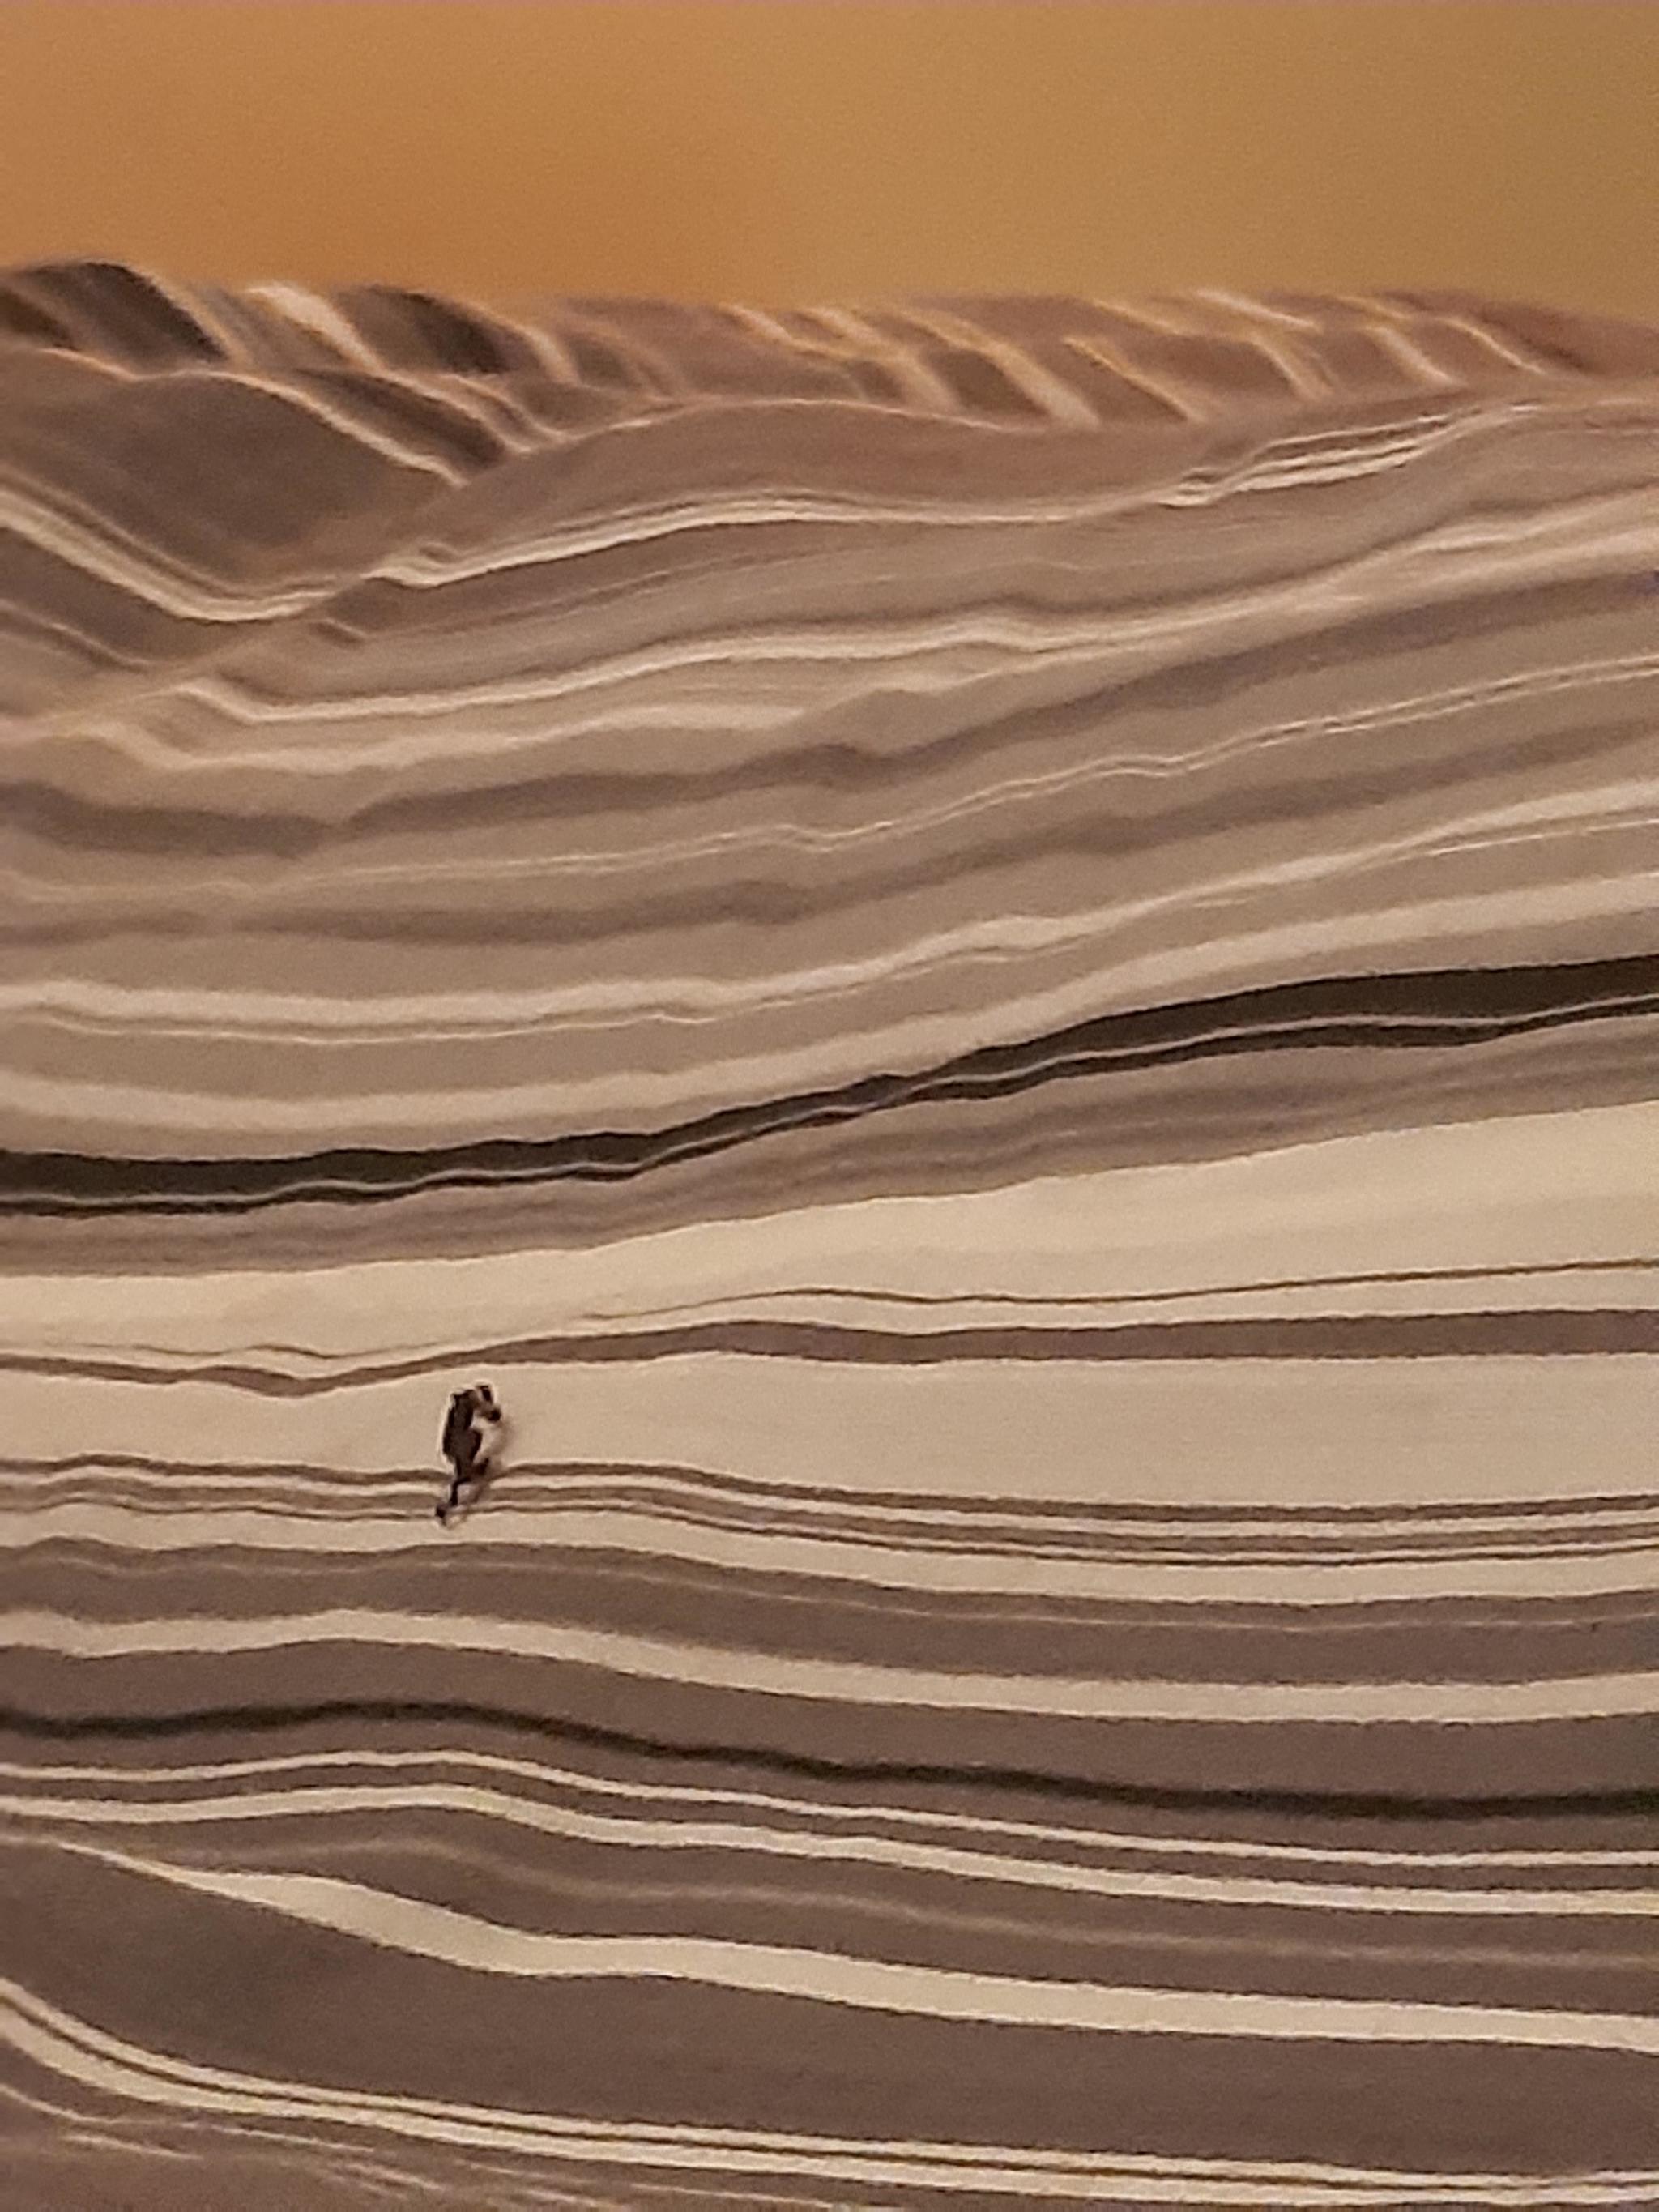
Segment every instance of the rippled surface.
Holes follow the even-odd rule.
[[[0,281],[0,1407],[4,1563],[5,2152],[20,2202],[45,2209],[705,2206],[1644,2206],[1659,2199],[1656,1948],[1659,865],[1659,333],[1453,298],[958,301],[804,313],[568,301],[501,313],[387,292],[178,291],[124,270],[72,266]],[[501,1468],[456,1527],[434,1522],[447,1393],[483,1376],[508,1415]]]

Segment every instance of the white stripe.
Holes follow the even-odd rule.
[[[368,576],[429,589],[520,568],[545,565],[709,528],[763,527],[781,524],[945,528],[1063,525],[1113,519],[1156,507],[1194,508],[1301,480],[1348,481],[1395,469],[1547,415],[1541,403],[1530,400],[1460,410],[1423,412],[1404,422],[1352,426],[1267,441],[1228,466],[1202,464],[1172,479],[1083,498],[884,501],[869,495],[711,493],[694,501],[615,512],[536,538],[459,551],[432,548],[401,549],[367,572]],[[1622,400],[1610,410],[1589,392],[1574,394],[1574,412],[1612,418],[1613,429],[1650,439],[1649,423]],[[594,435],[634,434],[641,424],[610,425]]]
[[[301,328],[323,338],[331,349],[372,374],[384,374],[386,365],[335,301],[299,285],[283,282],[267,282],[246,287],[246,296],[269,302],[280,314]]]
[[[789,665],[824,670],[838,680],[857,663],[887,667],[978,647],[996,667],[1012,660],[1109,668],[1146,655],[1241,634],[1257,635],[1267,622],[1299,635],[1360,605],[1378,609],[1585,574],[1602,574],[1615,560],[1651,566],[1659,547],[1650,494],[1644,490],[1600,496],[1480,524],[1466,519],[1325,567],[1315,578],[1298,576],[1148,611],[1075,617],[959,611],[909,622],[732,631],[585,662],[524,688],[521,683],[331,700],[324,711],[332,720],[453,712],[458,706],[572,697],[637,680],[708,667]],[[171,685],[168,697],[207,704],[233,720],[259,726],[315,719],[318,702],[255,700],[222,677],[210,675]],[[961,680],[956,663],[945,672],[948,686]]]
[[[1323,744],[1483,710],[1496,704],[1644,683],[1659,672],[1659,655],[1631,655],[1606,660],[1537,668],[1434,692],[1370,702],[1345,713],[1299,718],[1233,732],[1185,750],[1133,753],[1113,749],[1109,731],[1091,758],[1041,775],[1009,776],[950,799],[832,826],[778,820],[665,842],[608,850],[562,848],[516,868],[547,875],[618,873],[740,851],[824,853],[911,837],[1018,803],[1127,779],[1175,780],[1239,756],[1312,740]],[[213,749],[207,756],[141,725],[84,715],[76,727],[158,775],[193,775],[204,769],[290,769],[311,777],[349,773],[372,764],[408,766],[454,756],[457,738],[448,726],[425,735],[401,727],[394,736],[351,744],[331,730],[329,744]],[[642,698],[610,709],[568,714],[526,729],[474,727],[468,732],[470,757],[496,761],[601,732],[655,729],[767,732],[795,720],[801,710],[793,698],[708,701],[688,695],[661,701]],[[431,702],[447,698],[457,714],[483,705],[533,703],[548,696],[543,682],[529,681],[425,695]],[[343,859],[325,878],[331,884],[398,876],[397,868],[354,868]],[[54,741],[58,733],[45,720],[17,732],[15,743]],[[310,720],[326,726],[333,719],[333,702],[310,702]],[[297,866],[289,880],[296,885],[310,879]],[[366,702],[354,698],[348,710],[356,720]],[[375,695],[391,714],[396,704],[387,695]]]
[[[67,511],[49,507],[15,490],[0,495],[0,529],[74,568],[178,617],[189,620],[240,624],[301,612],[341,585],[340,576],[319,578],[276,591],[238,590],[232,583],[185,574],[162,565],[153,551],[142,554],[121,538],[109,521],[89,526]]]

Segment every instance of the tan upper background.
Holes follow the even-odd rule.
[[[532,5],[453,0],[0,0],[0,262],[85,253],[132,258],[185,278],[377,279],[499,296],[532,290],[613,290],[782,301],[921,289],[1061,289],[1100,294],[1205,284],[1335,289],[1446,285],[1659,318],[1659,0],[589,0]]]

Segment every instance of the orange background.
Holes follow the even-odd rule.
[[[1449,284],[1659,317],[1659,0],[592,0],[528,6],[483,0],[0,0],[0,262],[85,252],[132,258],[182,277],[378,278],[497,295],[536,289],[613,289],[782,301],[919,289],[1153,289],[1192,283],[1327,288]]]

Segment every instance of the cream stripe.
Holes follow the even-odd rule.
[[[1370,1886],[1327,1881],[1125,1871],[911,1843],[865,1832],[833,1835],[735,1824],[600,1815],[529,1801],[501,1791],[456,1784],[428,1783],[415,1786],[296,1786],[283,1791],[238,1792],[216,1797],[139,1802],[26,1796],[0,1796],[0,1812],[25,1826],[172,1826],[430,1810],[494,1819],[540,1833],[642,1849],[737,1851],[782,1857],[885,1864],[969,1880],[1064,1892],[1194,1904],[1437,1917],[1659,1917],[1659,1891],[1608,1887],[1592,1889],[1455,1889],[1441,1887]]]
[[[335,301],[293,283],[272,282],[248,285],[246,296],[265,301],[280,314],[302,330],[323,339],[333,350],[373,374],[384,374],[386,363]]]
[[[1652,564],[1659,543],[1650,495],[1644,490],[1612,493],[1478,523],[1466,519],[1427,527],[1418,535],[1328,566],[1315,577],[1297,576],[1151,611],[1077,619],[989,612],[941,614],[927,620],[706,634],[689,642],[585,662],[538,682],[526,696],[552,700],[711,665],[724,669],[795,662],[838,674],[854,664],[902,664],[944,651],[978,646],[1001,661],[1078,662],[1105,669],[1152,651],[1192,653],[1197,642],[1273,627],[1297,635],[1360,605],[1375,612],[1486,590],[1605,571],[1613,560]],[[331,718],[437,711],[521,696],[515,684],[331,700]],[[196,699],[237,719],[238,694],[225,678],[210,676],[172,686],[171,697]],[[261,724],[314,719],[316,701],[285,703],[264,701],[243,718]],[[1289,481],[1310,480],[1306,464]]]
[[[702,1222],[591,1247],[271,1270],[210,1270],[188,1275],[19,1273],[7,1277],[7,1341],[13,1349],[133,1355],[134,1340],[156,1358],[290,1346],[297,1355],[362,1360],[737,1307],[764,1297],[923,1297],[941,1302],[929,1325],[946,1323],[957,1299],[1069,1301],[1141,1297],[1341,1273],[1559,1267],[1659,1251],[1659,1100],[1626,1105],[1365,1133],[1216,1160],[1034,1177],[984,1191],[787,1207],[755,1218]]]
[[[76,570],[178,617],[194,621],[241,624],[302,612],[339,584],[339,577],[326,576],[281,591],[239,591],[228,582],[185,574],[161,565],[153,552],[142,555],[115,535],[112,524],[84,525],[65,510],[46,507],[13,489],[0,496],[0,528]]]
[[[849,1514],[857,1517],[860,1542],[871,1536],[904,1550],[939,1536],[1017,1547],[1047,1538],[1113,1562],[1130,1553],[1173,1565],[1209,1564],[1231,1549],[1291,1563],[1431,1559],[1443,1553],[1470,1559],[1524,1547],[1571,1555],[1585,1548],[1638,1550],[1659,1532],[1659,1511],[1649,1493],[1621,1504],[1597,1498],[1555,1500],[1542,1516],[1499,1501],[1482,1507],[1371,1513],[1358,1526],[1338,1509],[1279,1510],[1269,1502],[1211,1514],[1188,1523],[1163,1507],[1152,1531],[1140,1511],[1105,1503],[1092,1510],[1029,1510],[1006,1497],[923,1496],[920,1499],[763,1485],[745,1500],[722,1499],[714,1478],[684,1467],[526,1463],[504,1451],[501,1462],[512,1462],[513,1498],[503,1509],[539,1526],[568,1512],[612,1514],[647,1522],[706,1520],[733,1504],[763,1523],[769,1514],[801,1535],[843,1540]],[[374,1525],[377,1513],[402,1526],[413,1474],[408,1469],[352,1479],[325,1468],[100,1461],[97,1456],[18,1463],[0,1481],[18,1515],[101,1507],[164,1523],[174,1514],[239,1510],[303,1525],[325,1519],[343,1528]]]
[[[1424,1316],[1466,1316],[1568,1311],[1643,1314],[1659,1306],[1659,1262],[1588,1256],[1582,1264],[1493,1272],[1475,1267],[1443,1276],[1423,1272],[1398,1279],[1333,1275],[1247,1287],[1172,1287],[1042,1296],[1001,1294],[988,1285],[957,1297],[830,1285],[747,1291],[734,1283],[728,1294],[644,1303],[602,1316],[568,1304],[551,1268],[545,1302],[514,1320],[489,1297],[466,1310],[465,1336],[454,1329],[457,1316],[426,1307],[375,1318],[404,1322],[410,1333],[381,1347],[394,1358],[425,1355],[465,1362],[496,1340],[550,1334],[579,1340],[623,1328],[648,1332],[666,1327],[748,1323],[867,1329],[897,1339],[929,1339],[942,1331],[1006,1328],[1029,1335],[1065,1328]],[[46,1339],[58,1355],[97,1358],[101,1352],[164,1381],[192,1359],[192,1349],[164,1325],[161,1342],[102,1335],[86,1340],[55,1330]],[[269,1375],[321,1382],[343,1374],[364,1358],[348,1346],[288,1342],[259,1344],[252,1362]],[[215,1330],[206,1316],[191,1344],[211,1355],[245,1348],[234,1332],[233,1304]],[[983,1249],[969,1241],[961,1250],[964,1273],[984,1261]],[[343,1316],[348,1341],[358,1317]],[[235,1281],[246,1292],[252,1273]]]
[[[1659,1714],[1659,1670],[1515,1681],[1361,1681],[1293,1683],[993,1675],[829,1661],[730,1650],[592,1629],[571,1630],[538,1622],[340,1607],[308,1613],[240,1619],[195,1615],[117,1623],[20,1608],[0,1617],[0,1644],[79,1660],[189,1654],[225,1656],[333,1642],[514,1656],[599,1668],[631,1677],[769,1697],[955,1711],[1010,1712],[1060,1718],[1256,1725],[1291,1723],[1498,1726]]]
[[[1520,702],[1581,694],[1649,680],[1659,672],[1659,655],[1649,654],[1524,669],[1476,683],[1237,730],[1183,750],[1133,753],[1114,748],[1106,732],[1098,754],[1044,775],[1003,777],[958,796],[892,813],[827,825],[780,819],[690,838],[604,850],[574,845],[536,858],[538,875],[634,872],[644,866],[744,850],[825,853],[910,837],[1024,799],[1127,780],[1171,781],[1212,769],[1231,759],[1316,739],[1324,744]],[[410,766],[453,755],[456,737],[449,728],[347,744],[336,731],[324,752],[313,744],[202,751],[143,726],[87,716],[76,726],[135,763],[164,776],[263,767],[327,777],[375,764]],[[579,714],[562,713],[550,724],[527,728],[469,729],[469,756],[497,761],[601,731],[653,728],[770,731],[797,718],[799,708],[790,701],[700,700],[686,697]],[[328,867],[330,884],[398,876],[397,869],[354,867],[343,854]],[[48,745],[59,737],[48,722],[18,730],[12,743]],[[514,685],[510,703],[532,702],[544,696],[539,684]],[[313,702],[315,719],[328,720],[331,702]],[[487,700],[503,700],[502,687],[489,686]],[[458,711],[468,703],[459,690],[450,696]],[[307,880],[297,865],[291,881]]]
[[[83,975],[0,981],[0,1014],[62,1018],[82,1028],[142,1026],[153,1035],[227,1038],[248,1034],[284,1042],[326,1042],[334,1032],[356,1039],[383,1031],[404,1032],[425,1042],[516,1033],[546,1024],[564,1030],[586,1027],[581,1018],[616,1014],[683,1020],[757,1006],[765,1009],[883,981],[970,953],[1046,950],[1132,914],[1250,889],[1364,872],[1383,861],[1424,851],[1474,850],[1506,842],[1491,833],[1589,823],[1659,828],[1659,775],[1511,804],[1462,817],[1445,815],[1410,837],[1331,850],[1315,866],[1304,860],[1207,884],[1191,884],[1157,902],[1038,920],[1028,915],[910,940],[899,950],[861,962],[759,974],[735,981],[691,973],[512,993],[480,988],[466,993],[357,995],[113,984]],[[1633,885],[1659,896],[1659,862]]]
[[[645,2123],[612,2124],[367,2093],[356,2094],[180,2063],[100,2032],[12,1984],[0,1983],[0,2021],[10,2042],[43,2067],[112,2094],[198,2110],[373,2127],[405,2137],[626,2165],[787,2173],[866,2184],[897,2184],[1097,2202],[1102,2184],[1131,2182],[1147,2201],[1313,2206],[1397,2204],[1534,2206],[1540,2177],[1462,2172],[1456,2176],[1297,2162],[1180,2160],[1121,2154],[1071,2154],[988,2145],[790,2136]],[[1659,2175],[1632,2172],[1548,2179],[1551,2202],[1630,2205],[1629,2188],[1659,2180]]]
[[[640,1366],[494,1368],[510,1426],[504,1463],[678,1468],[690,1465],[757,1483],[821,1486],[848,1497],[898,1486],[918,1495],[1209,1505],[1547,1500],[1647,1492],[1654,1486],[1652,1439],[1659,1426],[1659,1361],[1631,1357],[1308,1362],[1239,1360],[1130,1364],[967,1362],[915,1370],[695,1354]],[[221,1386],[52,1382],[7,1378],[7,1448],[25,1460],[87,1454],[248,1465],[323,1464],[349,1480],[436,1466],[436,1436],[447,1382],[424,1376],[302,1401],[264,1400]]]
[[[431,453],[400,441],[313,390],[243,371],[234,380],[246,388],[263,391],[286,407],[311,416],[355,443],[415,472],[427,474],[458,490],[468,483],[474,471],[442,461]]]
[[[173,1866],[87,1845],[65,1845],[80,1856],[204,1894],[280,1913],[318,1927],[476,1972],[544,1978],[640,1977],[653,1980],[690,1980],[747,1993],[775,1995],[945,2021],[1118,2033],[1235,2036],[1259,2039],[1490,2045],[1659,2055],[1659,2020],[1618,2014],[1366,2000],[1282,1997],[1254,1992],[1173,1990],[1022,1979],[775,1947],[672,1936],[582,1937],[536,1934],[335,1878],[292,1874],[265,1875]]]
[[[234,1133],[254,1144],[298,1134],[324,1144],[441,1141],[460,1129],[517,1125],[526,1115],[556,1116],[565,1128],[597,1115],[691,1115],[745,1098],[836,1083],[877,1064],[923,1068],[961,1047],[960,1017],[915,1015],[908,1021],[850,1035],[863,981],[825,987],[819,1024],[831,1041],[738,1058],[700,1057],[690,1073],[642,1068],[653,1025],[688,1030],[732,1017],[624,1008],[592,1019],[562,1021],[549,1034],[611,1030],[630,1041],[634,1064],[582,1080],[566,1077],[496,1087],[316,1095],[301,1099],[41,1078],[12,1068],[0,1073],[0,1101],[20,1113],[102,1130],[163,1132],[173,1147],[181,1134]],[[906,984],[932,983],[949,970],[979,969],[983,1003],[977,1035],[991,1044],[1130,1007],[1137,999],[1224,992],[1318,957],[1323,965],[1411,962],[1415,948],[1458,933],[1474,939],[1511,928],[1567,930],[1611,919],[1633,924],[1649,915],[1658,884],[1645,876],[1522,886],[1492,896],[1420,899],[1365,911],[1356,883],[1338,940],[1327,917],[1218,936],[1212,927],[1219,908],[1267,880],[1265,871],[1240,884],[1201,884],[1139,908],[1179,907],[1193,941],[1172,950],[1114,961],[1103,944],[1085,976],[1036,993],[995,997],[998,973],[1017,957],[1079,955],[1103,917],[963,930],[951,946],[913,948],[933,957],[932,969],[905,960]],[[1354,877],[1354,856],[1273,872],[1304,878]],[[787,992],[757,1011],[775,1013],[796,1003]],[[423,1043],[445,1042],[442,1030],[415,1030]],[[1206,908],[1212,912],[1212,934],[1197,934]]]
[[[1659,1873],[1659,1846],[1649,1850],[1504,1849],[1423,1851],[1296,1844],[1066,1826],[890,1804],[864,1806],[793,1799],[767,1792],[664,1784],[637,1775],[623,1780],[464,1747],[401,1752],[361,1747],[157,1767],[0,1763],[0,1776],[14,1783],[75,1781],[113,1788],[341,1769],[387,1771],[453,1766],[598,1797],[625,1800],[631,1812],[644,1804],[739,1808],[817,1822],[831,1830],[873,1819],[890,1827],[923,1832],[1019,1838],[1069,1851],[1121,1850],[1138,1858],[1160,1852],[1182,1859],[1262,1861],[1296,1866],[1387,1868],[1414,1874],[1480,1867],[1570,1871],[1619,1868]]]
[[[1036,354],[943,309],[910,305],[902,309],[904,319],[951,345],[969,349],[979,354],[1003,374],[1013,386],[1057,424],[1072,429],[1096,430],[1101,426],[1098,414],[1075,389],[1048,368]]]
[[[874,526],[955,529],[1002,525],[1040,526],[1116,518],[1162,506],[1191,508],[1279,486],[1287,473],[1310,466],[1315,454],[1346,460],[1339,481],[1360,479],[1546,415],[1540,402],[1525,401],[1451,412],[1425,412],[1407,421],[1267,441],[1224,467],[1207,461],[1176,477],[1091,496],[964,501],[933,499],[883,500],[872,494],[739,493],[714,491],[686,503],[607,510],[603,519],[574,523],[548,535],[465,551],[425,547],[401,548],[366,572],[366,580],[387,580],[419,588],[469,580],[520,567],[538,566],[699,530],[793,523],[865,527]],[[1601,413],[1587,394],[1575,398],[1574,416]],[[1632,434],[1650,439],[1651,427],[1638,416],[1626,425]],[[633,434],[638,425],[595,434]]]
[[[546,1554],[549,1565],[586,1550],[760,1573],[811,1575],[868,1588],[1028,1597],[1038,1572],[1044,1598],[1156,1605],[1264,1604],[1297,1608],[1444,1599],[1565,1599],[1629,1594],[1659,1589],[1659,1540],[1576,1556],[1546,1552],[1536,1556],[1231,1566],[1164,1561],[1130,1564],[1009,1553],[991,1558],[794,1534],[791,1505],[775,1502],[776,1533],[732,1532],[638,1511],[517,1511],[495,1498],[477,1533],[491,1546]],[[433,1539],[428,1515],[412,1504],[396,1518],[350,1521],[274,1511],[137,1512],[100,1503],[0,1513],[0,1550],[76,1540],[144,1553],[285,1551],[327,1558],[404,1555],[429,1550]],[[1522,1529],[1515,1537],[1517,1551],[1535,1539]]]

